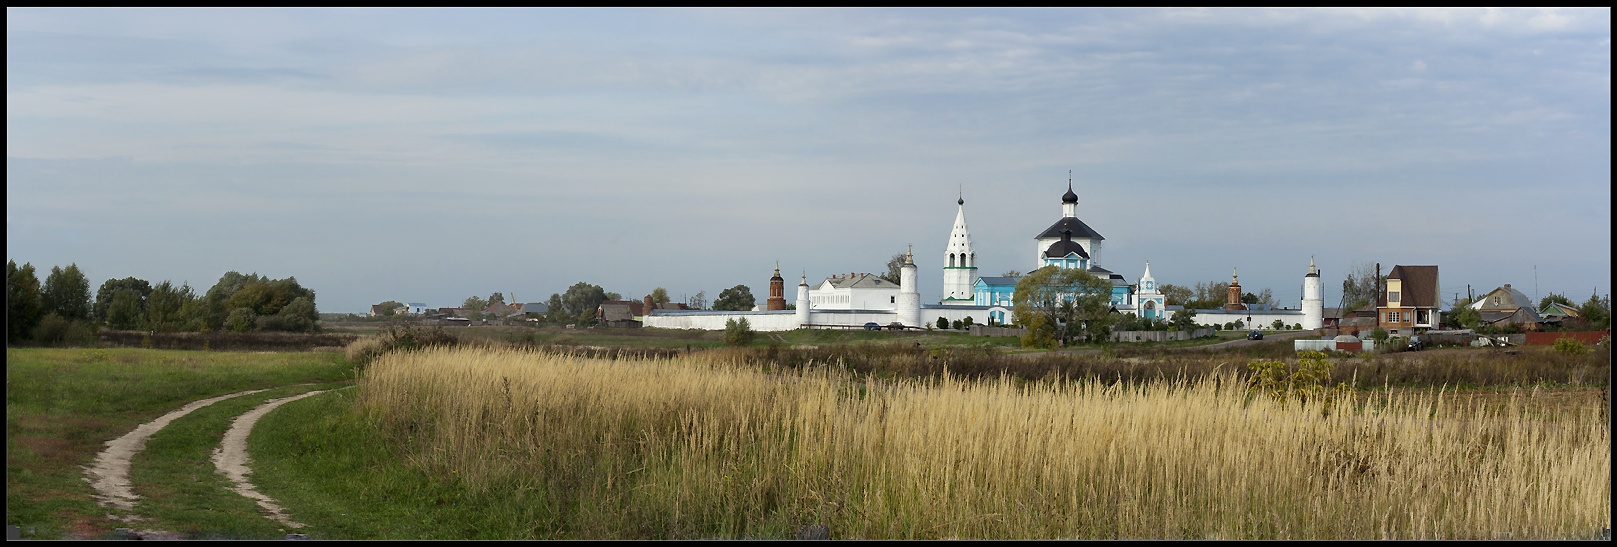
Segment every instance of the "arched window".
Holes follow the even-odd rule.
[[[953,268],[956,264],[955,263],[955,256],[952,252],[948,256],[948,261],[949,259],[948,266]]]

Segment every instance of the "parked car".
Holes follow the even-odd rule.
[[[1262,340],[1263,336],[1262,332],[1258,330],[1253,330],[1248,333],[1247,338],[1249,340]]]
[[[881,330],[881,326],[875,322],[868,322],[863,325],[866,330]]]
[[[1424,348],[1424,343],[1419,336],[1411,336],[1408,342],[1407,349],[1413,351],[1418,351]]]

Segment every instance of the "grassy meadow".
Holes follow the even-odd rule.
[[[1447,403],[1442,392],[1367,398],[1358,408],[1323,414],[1318,406],[1285,405],[1249,395],[1236,375],[1150,383],[970,381],[949,377],[863,382],[836,367],[807,367],[766,372],[709,354],[629,361],[485,348],[447,348],[387,356],[373,363],[355,393],[358,409],[409,466],[454,482],[517,527],[492,534],[503,537],[622,538],[791,538],[797,525],[825,524],[837,538],[1210,538],[1220,539],[1586,537],[1610,523],[1610,438],[1604,414],[1590,405],[1549,418],[1521,419],[1526,395],[1518,391],[1503,407]]]
[[[1574,356],[1542,348],[1454,350],[1331,358],[1330,379],[1355,387],[1354,403],[1330,411],[1247,394],[1246,365],[1258,359],[1293,359],[1287,341],[1210,350],[1127,344],[1088,354],[1016,355],[966,334],[806,330],[744,348],[717,348],[688,333],[593,333],[601,339],[543,340],[471,335],[421,336],[412,352],[379,352],[370,336],[339,352],[240,352],[137,349],[8,349],[8,522],[33,538],[106,538],[115,526],[167,530],[183,538],[271,539],[297,531],[315,539],[623,539],[792,538],[800,525],[828,525],[833,538],[1192,538],[1196,539],[1391,538],[1587,538],[1610,526],[1609,347]],[[119,524],[92,500],[83,472],[103,443],[187,402],[249,389],[266,391],[216,403],[185,416],[153,436],[131,469],[142,523]],[[264,401],[316,389],[332,391],[288,404],[265,416],[249,440],[254,483],[307,528],[287,531],[227,487],[207,458],[232,419]]]

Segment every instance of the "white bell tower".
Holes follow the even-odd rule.
[[[1306,330],[1319,329],[1323,327],[1323,306],[1320,275],[1311,256],[1309,270],[1304,279],[1302,306],[1303,313],[1302,328]]]
[[[977,266],[964,213],[962,195],[957,201],[959,208],[944,255],[943,292],[941,303],[945,305],[973,305]]]

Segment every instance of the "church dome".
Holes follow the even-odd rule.
[[[1077,203],[1078,199],[1076,194],[1072,189],[1069,182],[1069,188],[1066,192],[1062,197],[1062,203]]]

